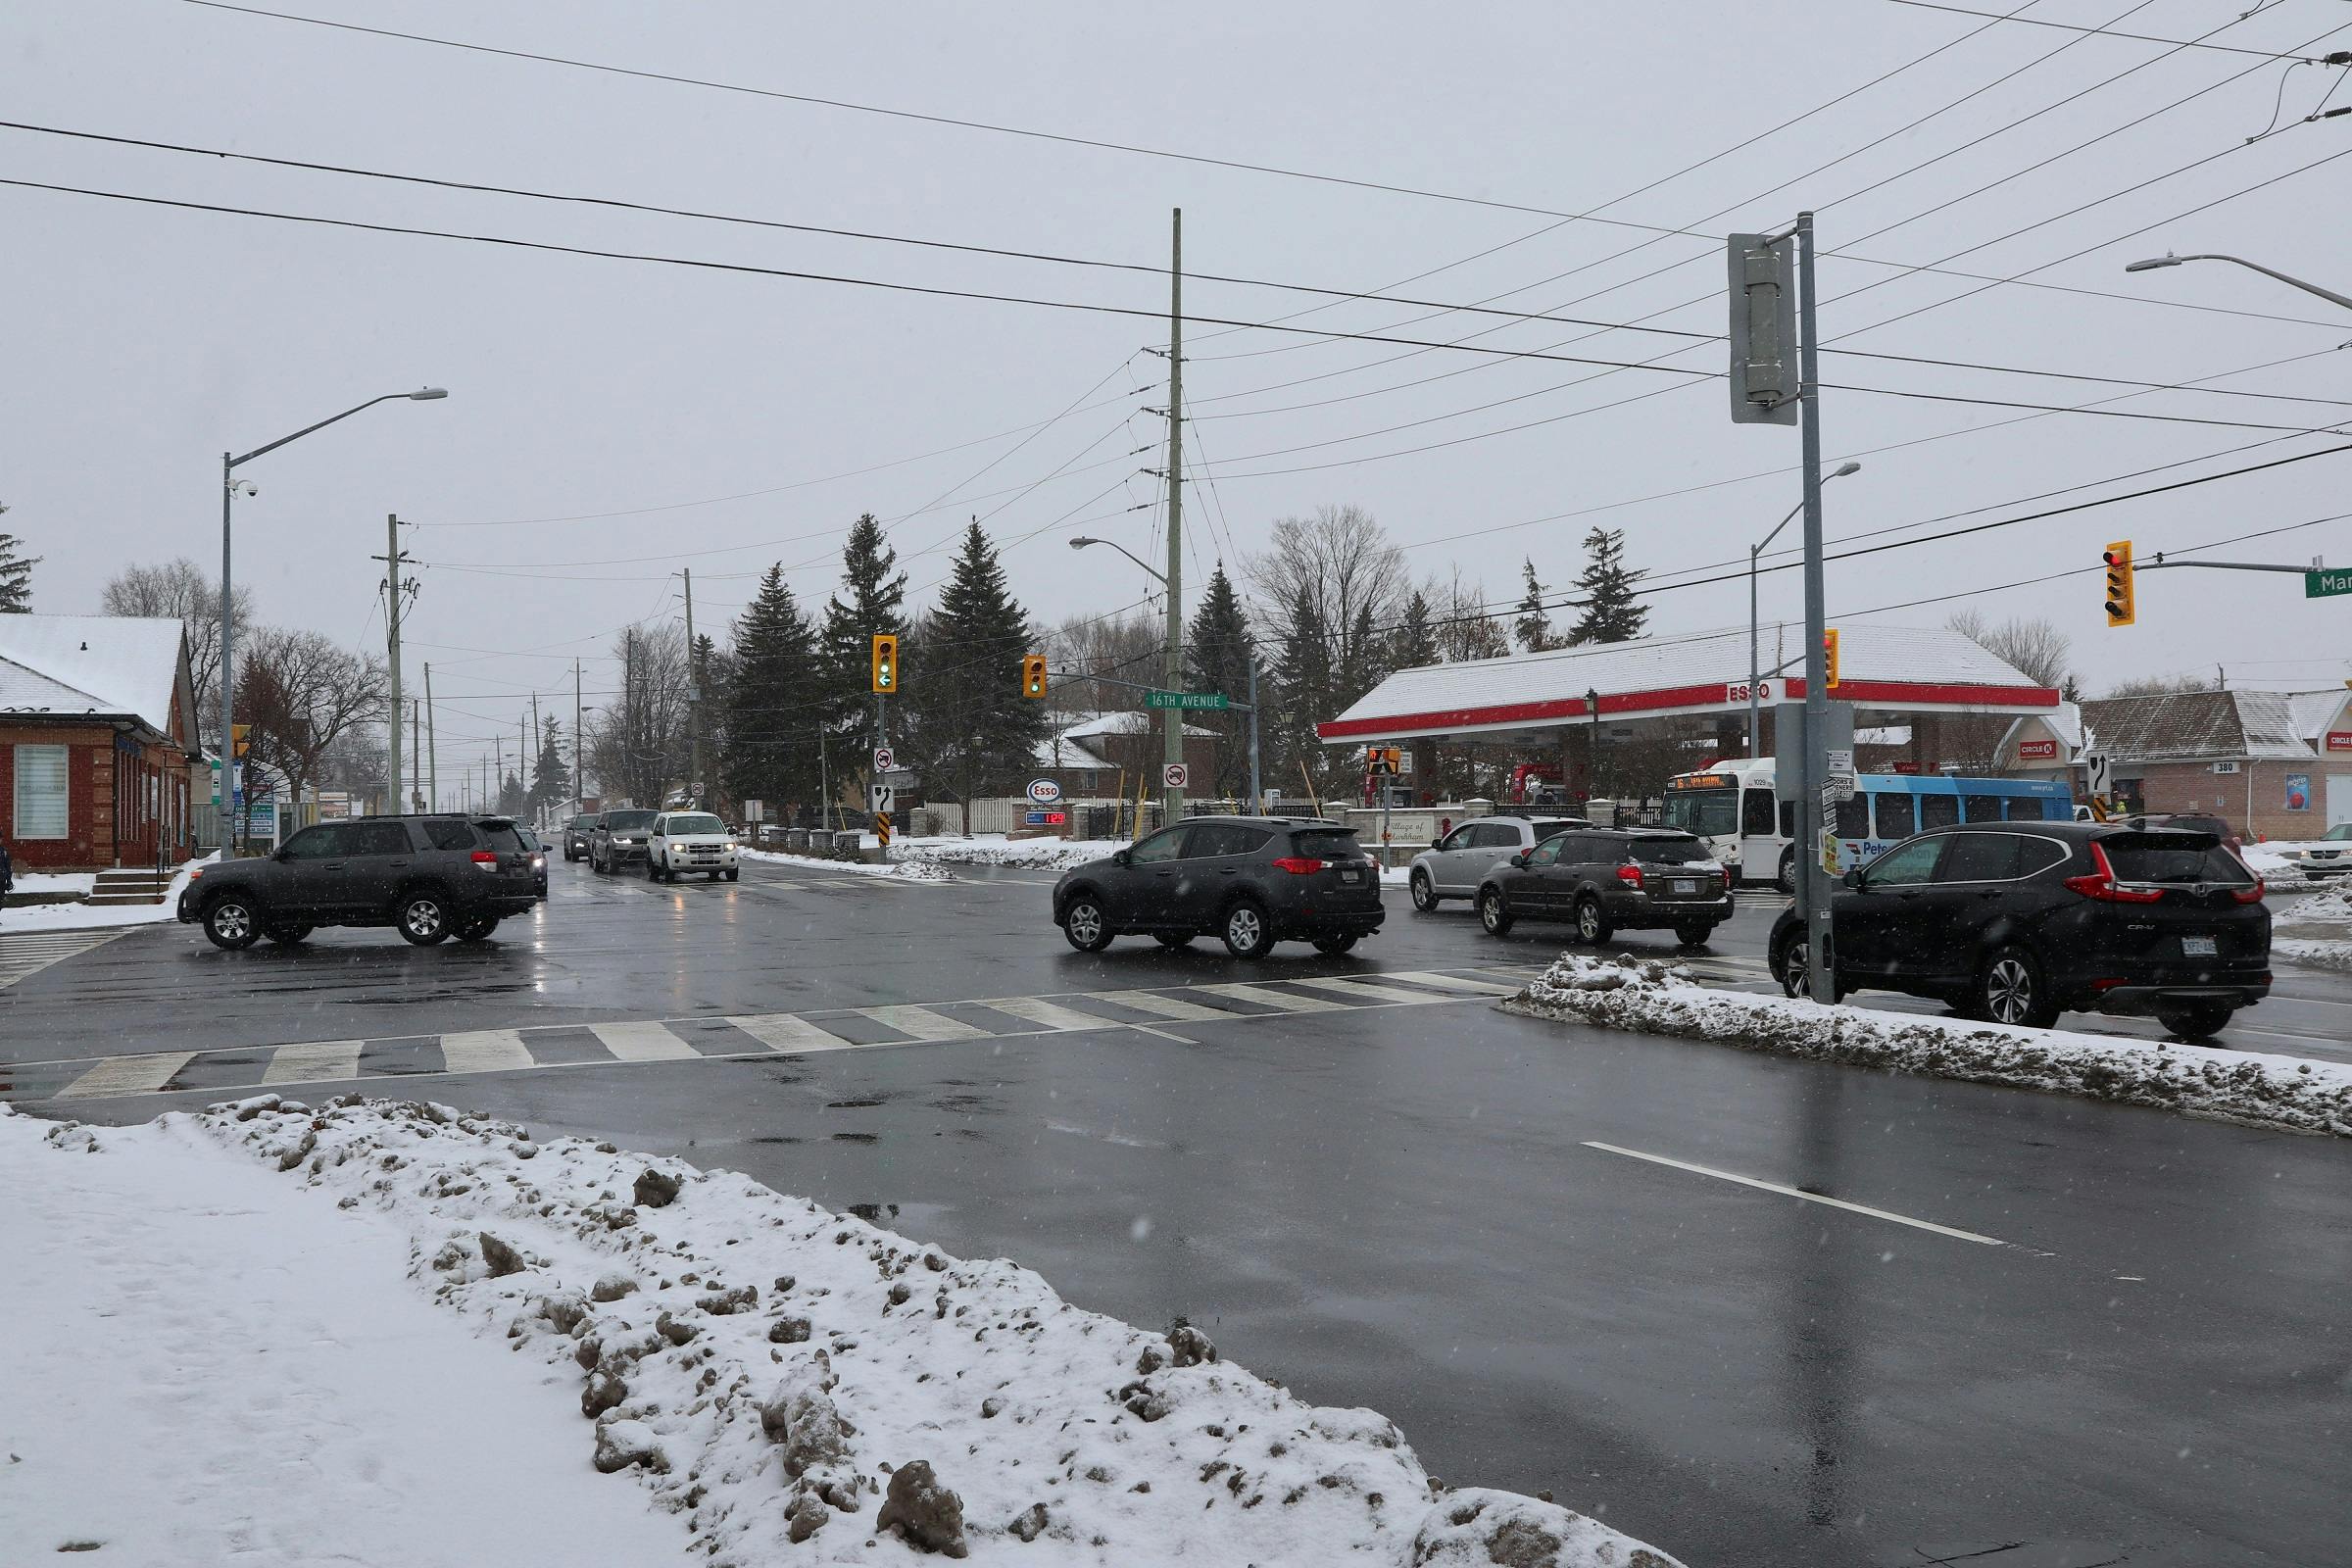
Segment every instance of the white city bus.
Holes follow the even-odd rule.
[[[1665,784],[1664,823],[1703,839],[1735,883],[1778,882],[1786,891],[1793,891],[1793,806],[1775,802],[1776,763],[1771,759],[1730,759],[1698,771],[1676,776]]]

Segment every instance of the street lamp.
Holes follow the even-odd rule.
[[[1748,754],[1751,760],[1760,755],[1760,708],[1757,688],[1761,679],[1758,606],[1758,557],[1802,510],[1803,504],[1800,500],[1763,539],[1750,548],[1750,676],[1747,693],[1748,713],[1747,728]],[[1861,463],[1849,460],[1826,475],[1824,481],[1861,471]]]
[[[433,401],[447,398],[446,388],[426,387],[411,392],[381,395],[239,456],[222,453],[222,565],[220,588],[220,808],[229,814],[221,833],[221,858],[234,857],[236,814],[234,808],[237,775],[233,730],[233,634],[231,563],[232,504],[237,485],[233,470],[250,461],[383,402],[393,400]],[[397,578],[397,563],[391,563],[387,569]],[[258,493],[252,485],[246,484],[247,494]],[[396,712],[391,720],[396,728],[398,720]]]
[[[2124,270],[2129,273],[2180,266],[2186,262],[2211,260],[2230,262],[2264,274],[2351,310],[2352,298],[2242,258],[2215,253],[2179,256],[2168,253],[2163,257],[2139,260],[2127,265]]]
[[[1072,549],[1081,549],[1094,545],[1107,545],[1134,563],[1164,588],[1168,585],[1165,576],[1114,541],[1084,536],[1072,537],[1068,542]]]

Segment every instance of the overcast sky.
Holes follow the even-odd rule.
[[[1825,381],[2039,405],[2087,403],[2218,424],[2130,419],[1829,391],[1825,450],[1866,465],[1827,490],[1830,534],[1983,521],[2342,444],[2295,432],[2352,416],[2352,313],[2222,263],[2126,276],[2139,256],[2222,249],[2352,290],[2343,232],[2352,117],[2302,124],[2342,71],[1977,19],[1878,0],[1613,6],[935,6],[284,0],[288,10],[479,44],[1718,235],[1818,209],[1823,250],[2099,292],[2035,289],[1824,256],[1823,336],[1850,349],[2170,384],[2309,355],[2215,384],[2279,401],[1829,356]],[[321,227],[2,187],[9,328],[0,350],[0,503],[36,555],[35,608],[85,612],[122,564],[186,554],[218,569],[218,462],[380,392],[444,384],[448,402],[388,404],[249,466],[261,495],[238,508],[238,573],[268,616],[378,647],[384,514],[418,522],[409,678],[432,660],[445,757],[568,685],[577,653],[595,705],[612,630],[676,609],[677,565],[694,567],[698,625],[720,629],[770,561],[820,605],[857,514],[882,515],[919,589],[935,583],[964,518],[982,514],[1024,604],[1047,618],[1128,606],[1148,585],[1115,555],[1063,548],[1081,530],[1152,552],[1163,392],[1165,321]],[[1184,208],[1187,270],[1335,288],[1396,293],[1714,334],[1725,319],[1718,242],[598,73],[155,0],[20,0],[0,17],[8,117],[51,127],[934,240],[1164,267],[1170,208]],[[1523,557],[1562,586],[1594,521],[1627,529],[1631,562],[1666,580],[1735,560],[1796,500],[1796,430],[1730,424],[1722,381],[1624,370],[1570,364],[1196,326],[1186,388],[1210,474],[1188,498],[1187,584],[1257,546],[1272,519],[1333,502],[1371,510],[1425,573],[1460,567],[1508,600]],[[2352,674],[2352,600],[2307,602],[2290,576],[2181,570],[2143,578],[2136,629],[2104,630],[2095,574],[1896,611],[1882,608],[2085,567],[2119,535],[2147,555],[2350,511],[2352,454],[1831,565],[1831,619],[1935,624],[1961,605],[2056,620],[2090,691],[2127,675],[2226,666],[2233,684],[2328,686]],[[1165,278],[242,164],[0,130],[9,179],[1164,313]],[[2352,44],[2343,0],[2280,0],[2247,20],[2191,0],[2041,0],[2027,16],[2291,55]],[[1721,370],[1720,344],[1352,301],[1294,324],[1525,349]],[[1658,594],[1650,627],[1671,634],[1744,622],[1741,581]],[[1327,303],[1316,296],[1192,280],[1191,311],[1258,322]],[[2222,559],[2352,562],[2352,520],[2206,552]],[[1793,572],[1766,578],[1766,617],[1802,612]],[[2104,132],[2097,145],[1969,195]]]

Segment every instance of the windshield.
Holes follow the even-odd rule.
[[[571,818],[570,825],[575,828],[582,829],[592,828],[595,824],[597,819],[595,813],[578,813]]]
[[[1710,861],[1713,857],[1712,850],[1695,838],[1635,838],[1629,845],[1633,858],[1640,862],[1661,864],[1684,864]]]
[[[1733,788],[1677,790],[1666,797],[1664,808],[1665,825],[1701,836],[1728,836],[1737,831],[1738,791]]]
[[[714,815],[707,813],[680,813],[671,815],[666,819],[665,832],[667,836],[712,835],[725,834],[725,825]]]
[[[2175,833],[2141,835],[2122,834],[2099,841],[2119,881],[2156,883],[2245,883],[2253,880],[2244,865],[2210,834]]]
[[[603,825],[610,830],[630,830],[646,828],[657,814],[651,810],[616,810],[604,813]]]
[[[1294,852],[1300,857],[1327,859],[1353,859],[1362,858],[1363,854],[1352,829],[1312,829],[1298,832],[1293,835]]]

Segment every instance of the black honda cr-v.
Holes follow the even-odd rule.
[[[2261,880],[2212,833],[2115,824],[1984,821],[1927,832],[1902,841],[1845,878],[1832,898],[1832,950],[1837,993],[1881,988],[1945,1000],[1968,1016],[2045,1028],[2064,1010],[2152,1015],[2180,1037],[2205,1038],[2222,1029],[2236,1009],[2259,1003],[2270,991],[2270,920]],[[1807,995],[1807,951],[1793,906],[1781,914],[1769,941],[1771,970],[1789,996]]]
[[[1073,947],[1089,953],[1102,951],[1118,934],[1149,934],[1168,948],[1182,948],[1200,935],[1218,935],[1235,956],[1255,959],[1282,940],[1307,940],[1326,955],[1344,954],[1381,926],[1383,918],[1378,869],[1357,844],[1353,829],[1319,820],[1271,817],[1202,816],[1166,829],[1065,874],[1054,889],[1054,917]]]

